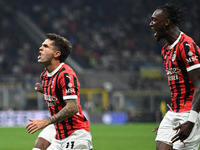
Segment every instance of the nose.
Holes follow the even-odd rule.
[[[40,52],[42,50],[42,46],[40,46],[39,49]]]
[[[150,21],[149,26],[152,27],[153,25],[153,21]]]

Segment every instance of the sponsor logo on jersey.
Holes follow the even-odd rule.
[[[178,73],[181,72],[181,69],[177,67],[178,68],[171,68],[166,70],[166,72],[168,76],[168,80],[170,81],[174,80],[178,80]]]
[[[58,99],[57,97],[45,94],[43,94],[45,101],[46,99],[47,104],[49,107],[52,106],[56,106],[57,105],[55,101],[59,100]]]
[[[67,75],[65,76],[70,79],[71,79],[71,77]]]
[[[190,46],[187,42],[185,45],[191,47],[191,44]]]
[[[186,60],[188,63],[193,62],[198,60],[198,56],[194,55],[196,56],[193,56],[193,53],[190,51],[186,54],[190,57],[186,58]]]
[[[166,70],[167,75],[171,75],[176,74],[182,71],[181,70],[181,69],[177,67],[178,68],[170,68]]]
[[[72,84],[70,83],[68,83],[68,87],[72,87]]]
[[[188,53],[188,56],[192,56],[193,54],[190,50]]]
[[[68,88],[70,89],[66,89],[66,92],[67,94],[71,93],[75,93],[75,89],[73,88]]]
[[[43,94],[45,100],[47,101],[51,101],[51,102],[59,100],[58,99],[58,98],[54,96],[45,94]]]
[[[176,80],[178,80],[178,74],[173,74],[175,75],[169,75],[168,78],[169,81]]]

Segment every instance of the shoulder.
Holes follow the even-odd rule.
[[[183,46],[188,46],[186,45],[191,44],[195,43],[193,39],[194,38],[192,38],[184,33],[183,32],[180,42],[181,42]]]
[[[63,64],[59,72],[59,77],[62,77],[60,78],[67,76],[65,75],[70,76],[75,76],[76,78],[76,73],[75,72],[69,65],[65,64]]]
[[[176,51],[180,51],[182,53],[188,53],[189,51],[193,51],[198,50],[199,52],[199,48],[196,44],[192,38],[184,33],[183,32],[180,40],[177,45],[176,50]]]

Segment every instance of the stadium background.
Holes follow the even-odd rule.
[[[176,3],[181,2],[187,9],[187,14],[183,23],[180,27],[184,32],[194,38],[197,44],[200,45],[200,23],[199,19],[200,10],[199,6],[200,2],[197,0],[171,1],[159,0],[99,0],[76,0],[72,1],[68,0],[19,0],[15,1],[11,0],[1,0],[0,3],[0,101],[0,126],[23,126],[28,122],[27,118],[31,117],[36,118],[42,118],[48,115],[45,102],[41,100],[43,96],[34,92],[34,84],[39,81],[39,76],[44,67],[37,63],[38,50],[44,38],[45,33],[54,32],[62,35],[69,39],[73,46],[73,50],[71,55],[67,62],[77,73],[81,86],[81,104],[92,125],[93,124],[122,124],[144,122],[159,122],[167,109],[166,104],[170,104],[170,94],[160,55],[160,50],[163,44],[155,41],[151,30],[149,26],[152,12],[160,5],[169,2]]]

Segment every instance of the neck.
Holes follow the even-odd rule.
[[[45,66],[46,70],[50,73],[54,71],[61,63],[57,61],[53,63],[52,63],[49,65]]]
[[[176,41],[179,36],[181,32],[178,27],[174,27],[176,28],[172,28],[172,29],[168,31],[167,37],[165,38],[169,45],[171,45]]]

